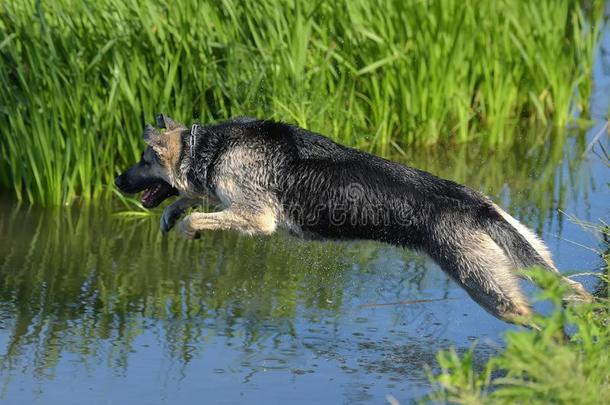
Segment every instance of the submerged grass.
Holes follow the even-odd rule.
[[[161,110],[187,122],[196,119],[206,122],[241,114],[287,120],[325,133],[345,143],[387,154],[393,146],[474,141],[485,146],[500,146],[523,141],[513,127],[517,122],[532,121],[564,127],[574,106],[587,110],[593,45],[599,29],[595,19],[588,23],[580,1],[539,0],[535,2],[455,0],[415,1],[357,0],[330,2],[310,2],[302,0],[222,2],[110,0],[92,1],[56,0],[48,1],[6,0],[0,6],[0,150],[5,158],[0,163],[0,186],[13,189],[19,199],[46,205],[68,204],[78,198],[86,201],[103,193],[117,171],[135,160],[140,150],[140,133],[143,123]],[[601,8],[602,0],[590,1],[594,15]]]

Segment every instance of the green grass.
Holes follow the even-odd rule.
[[[4,0],[0,5],[0,151],[6,158],[0,161],[0,186],[12,189],[19,199],[46,205],[59,205],[109,194],[107,186],[117,172],[136,160],[141,148],[140,134],[143,123],[162,111],[188,122],[194,119],[207,122],[241,114],[286,120],[325,133],[342,142],[381,153],[412,145],[474,142],[485,147],[503,147],[522,140],[517,126],[527,122],[565,127],[574,105],[586,111],[589,92],[592,49],[600,25],[586,22],[586,13],[598,14],[603,1],[593,1],[591,11],[582,11],[579,1],[486,1],[464,0],[413,1],[349,0],[331,2],[295,0],[223,1],[219,2],[108,0],[95,1],[55,0],[37,2],[30,0]]]

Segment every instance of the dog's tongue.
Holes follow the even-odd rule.
[[[153,202],[155,195],[155,193],[162,187],[158,184],[157,184],[145,190],[141,198],[141,201],[144,206],[150,206]]]
[[[168,184],[164,182],[160,182],[151,186],[143,192],[141,199],[142,205],[147,208],[153,208],[157,206],[166,199],[171,196],[179,194],[177,190]]]

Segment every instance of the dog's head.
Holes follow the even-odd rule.
[[[182,145],[182,135],[186,128],[182,125],[163,115],[158,115],[157,120],[157,126],[166,130],[163,134],[151,125],[147,125],[144,130],[144,139],[147,145],[138,163],[125,171],[115,179],[115,184],[124,194],[133,194],[144,191],[141,200],[144,207],[152,208],[157,206],[166,199],[179,193],[177,189],[171,185],[174,172],[181,153]]]

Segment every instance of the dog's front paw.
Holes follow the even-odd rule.
[[[183,210],[177,210],[171,209],[169,205],[164,211],[160,221],[160,227],[162,232],[165,233],[169,232],[173,228],[177,221],[183,213]]]
[[[189,215],[181,221],[178,226],[178,230],[182,235],[186,239],[200,239],[200,232],[193,227],[192,220],[191,216]]]

